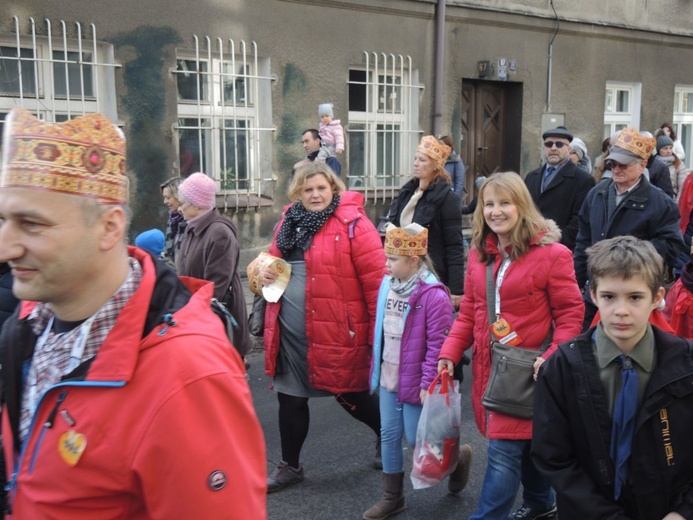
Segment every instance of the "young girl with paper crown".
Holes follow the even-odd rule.
[[[316,160],[324,162],[330,157],[335,157],[335,155],[341,155],[344,151],[344,137],[343,128],[339,119],[334,119],[333,108],[333,104],[329,103],[324,103],[319,105],[319,117],[320,119],[318,131],[321,139],[321,147]]]
[[[378,502],[364,513],[363,520],[384,519],[404,510],[403,481],[403,452],[402,437],[405,432],[408,443],[413,448],[424,396],[437,374],[437,360],[440,349],[453,321],[453,310],[447,290],[432,271],[427,255],[428,229],[414,223],[402,228],[388,224],[385,240],[386,266],[390,273],[384,277],[378,294],[370,387],[372,393],[379,389],[384,494]],[[467,483],[472,448],[465,445],[460,448],[460,463],[450,478],[449,488],[451,492],[459,492]]]

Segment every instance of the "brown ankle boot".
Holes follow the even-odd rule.
[[[383,473],[383,482],[384,492],[382,498],[373,506],[364,513],[363,520],[383,520],[402,511],[406,508],[403,493],[403,483],[404,473],[391,474]]]
[[[449,477],[448,486],[449,493],[455,494],[461,492],[466,486],[469,480],[472,457],[472,447],[468,444],[464,444],[459,447],[459,457],[457,467]]]

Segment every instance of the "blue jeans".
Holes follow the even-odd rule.
[[[487,467],[479,500],[477,510],[470,520],[506,520],[512,508],[521,482],[523,486],[523,505],[535,510],[545,510],[551,508],[555,502],[555,497],[548,481],[537,470],[530,457],[530,450],[531,440],[496,440],[489,440]]]
[[[422,405],[415,405],[407,403],[397,403],[397,392],[390,392],[381,386],[379,391],[381,422],[381,440],[383,469],[383,473],[394,474],[403,472],[403,433],[405,434],[409,446],[413,448],[415,441],[417,428],[422,409]]]

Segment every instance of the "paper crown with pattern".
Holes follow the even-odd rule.
[[[399,228],[390,223],[386,228],[385,245],[385,250],[386,254],[401,256],[422,256],[427,254],[428,246],[428,229],[414,223],[403,228]]]
[[[649,158],[656,144],[656,140],[654,138],[646,137],[638,132],[635,128],[629,127],[622,130],[613,144],[613,147],[619,148],[621,152],[625,151],[635,156],[645,160]]]
[[[432,134],[421,138],[417,151],[431,157],[439,168],[442,168],[451,152],[451,148],[438,140]]]
[[[90,114],[60,123],[51,124],[41,121],[24,108],[18,107],[10,112],[6,119],[3,142],[2,165],[0,172],[0,187],[17,187],[46,190],[93,198],[103,205],[125,205],[128,198],[128,180],[126,172],[125,140],[120,130],[107,118],[100,114]]]

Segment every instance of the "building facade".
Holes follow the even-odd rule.
[[[85,112],[100,111],[122,126],[128,140],[129,169],[134,173],[130,199],[134,210],[133,233],[165,225],[166,217],[159,190],[160,183],[174,175],[205,171],[219,182],[218,206],[237,223],[244,250],[267,247],[287,196],[292,166],[305,155],[300,144],[302,130],[318,126],[317,105],[330,101],[346,132],[346,153],[340,157],[347,186],[364,192],[372,220],[385,213],[398,188],[410,177],[416,144],[424,133],[451,134],[468,169],[466,187],[471,193],[474,177],[500,170],[530,171],[541,164],[541,130],[563,124],[586,142],[591,157],[598,155],[604,137],[627,125],[653,131],[664,121],[673,122],[686,151],[689,167],[693,153],[693,56],[693,12],[689,0],[632,0],[616,4],[595,0],[526,0],[522,2],[499,0],[204,0],[192,4],[180,0],[116,3],[9,0],[0,5],[0,118],[15,105],[23,104],[48,121],[60,121]]]

